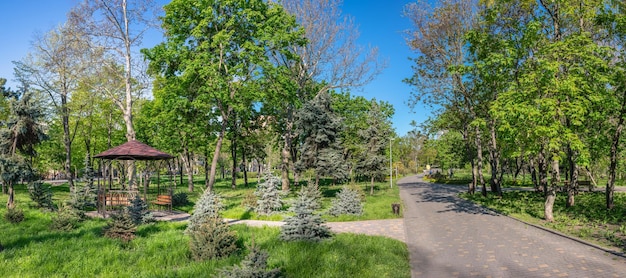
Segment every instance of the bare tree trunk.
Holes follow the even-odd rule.
[[[69,185],[70,190],[74,190],[74,183],[73,174],[71,168],[72,157],[71,154],[71,146],[72,142],[70,133],[69,118],[69,111],[67,107],[67,95],[61,95],[61,107],[63,130],[63,137],[65,152],[65,156],[64,169],[66,173]]]
[[[490,132],[490,139],[491,141],[489,145],[490,160],[491,170],[491,191],[496,193],[498,196],[502,196],[501,183],[501,175],[498,171],[500,170],[500,154],[497,148],[497,137],[495,127],[495,120],[491,119],[489,122]]]
[[[182,149],[183,151],[181,156],[182,158],[182,162],[186,169],[187,174],[187,178],[188,192],[193,192],[194,188],[193,179],[193,169],[192,156],[187,146],[185,144]]]
[[[227,124],[226,119],[222,118],[222,124],[220,132],[218,136],[217,143],[216,142],[215,152],[212,160],[210,173],[209,182],[207,189],[210,191],[212,190],[215,183],[215,180],[216,170],[221,149],[225,133]]]
[[[618,161],[619,145],[624,124],[624,119],[626,115],[626,89],[622,94],[622,100],[620,112],[618,117],[618,121],[612,140],[610,151],[610,156],[609,175],[605,191],[606,196],[606,208],[611,210],[614,206],[614,191],[616,175],[616,170]]]
[[[281,178],[282,186],[282,190],[284,191],[288,191],[290,187],[289,174],[289,164],[290,154],[289,150],[290,146],[290,139],[289,139],[291,132],[287,131],[284,136],[285,136],[283,147],[281,151],[281,172],[282,176]]]
[[[236,189],[237,174],[237,149],[237,135],[233,134],[231,142],[231,154],[232,160],[231,181],[231,187],[232,189]]]
[[[374,175],[372,175],[371,178],[370,191],[370,195],[373,195],[374,189]]]
[[[480,127],[476,126],[475,129],[476,136],[475,140],[477,156],[477,163],[476,168],[478,176],[478,180],[482,187],[481,188],[481,192],[483,196],[487,196],[486,183],[485,185],[483,174],[482,172],[483,168],[483,160],[482,149],[481,134]]]
[[[472,176],[472,181],[468,186],[468,194],[474,195],[475,191],[477,182],[476,176],[474,159],[471,156],[471,144],[469,138],[468,130],[465,126],[462,134],[465,145],[467,159],[471,162]]]
[[[242,148],[242,159],[244,167],[243,168],[244,186],[247,187],[248,187],[248,179],[247,175],[248,169],[248,165],[246,157],[246,147]]]
[[[534,164],[534,159],[529,159],[529,171],[531,175],[531,179],[534,187],[536,191],[540,191],[542,192],[544,191],[540,189],[540,187],[537,175],[537,171]]]
[[[579,174],[578,166],[575,161],[575,155],[573,151],[569,145],[567,148],[568,153],[569,173],[569,181],[566,188],[567,192],[567,196],[566,207],[568,208],[575,205],[575,194],[577,190],[578,183],[577,182]]]
[[[10,183],[7,185],[8,189],[8,194],[7,205],[7,209],[11,209],[15,208],[14,197],[14,188],[12,183]]]
[[[549,222],[554,222],[553,209],[556,196],[556,189],[560,181],[559,166],[559,162],[556,157],[553,157],[552,162],[552,171],[551,184],[549,188],[546,192],[545,202],[544,206],[544,210],[545,220]]]
[[[547,175],[548,167],[545,156],[545,150],[543,146],[542,146],[539,153],[538,154],[538,162],[537,160],[538,167],[539,189],[539,190],[545,194],[547,194],[548,188],[548,179]]]
[[[204,156],[205,161],[204,165],[205,183],[205,187],[208,188],[209,182],[209,173],[210,169],[209,158],[209,154],[208,150],[205,150],[205,158]]]

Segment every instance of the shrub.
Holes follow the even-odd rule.
[[[336,216],[344,214],[361,215],[363,210],[361,201],[360,200],[358,192],[350,188],[344,187],[336,196],[336,198],[332,201],[332,205],[328,212],[331,216]]]
[[[301,190],[297,193],[299,197],[300,197],[304,198],[308,208],[314,211],[320,208],[321,208],[321,204],[322,194],[318,187],[317,186],[308,184],[309,185],[303,186],[302,186]]]
[[[264,182],[260,183],[257,187],[254,194],[257,196],[257,205],[255,209],[256,212],[261,215],[269,215],[275,212],[280,210],[282,207],[281,195],[278,189],[281,183],[279,178],[268,173],[267,172]]]
[[[245,259],[241,262],[240,266],[236,266],[220,270],[220,277],[227,278],[271,278],[282,277],[280,269],[276,268],[276,269],[267,270],[267,260],[269,256],[267,252],[255,247],[253,247],[250,252]]]
[[[111,214],[111,221],[104,229],[104,236],[115,239],[119,239],[125,242],[127,242],[133,239],[136,231],[136,227],[131,218],[127,208],[122,211]]]
[[[256,208],[257,204],[257,199],[253,191],[246,191],[246,192],[241,203],[242,206],[248,210],[253,210]]]
[[[190,250],[193,258],[198,261],[224,257],[228,256],[237,250],[236,241],[237,239],[235,233],[229,229],[228,224],[224,222],[222,218],[218,217],[211,217],[204,220],[202,223],[192,226],[192,228],[187,228],[186,232],[190,237]]]
[[[306,191],[301,191],[294,204],[290,209],[295,215],[285,219],[285,223],[281,228],[280,239],[288,241],[300,240],[313,241],[318,241],[331,236],[330,230],[326,226],[322,225],[324,222],[320,216],[314,213],[310,204],[311,200]]]
[[[184,192],[179,192],[172,195],[172,206],[184,206],[188,204],[189,204],[188,194]]]
[[[128,212],[131,219],[135,225],[140,225],[156,221],[153,216],[149,210],[147,203],[137,194],[132,200],[131,198],[131,204],[128,208]]]
[[[52,199],[52,192],[49,186],[45,185],[40,182],[30,182],[28,186],[29,195],[32,201],[36,203],[38,208],[42,208],[48,210],[54,210],[54,205]]]
[[[22,210],[17,208],[8,208],[8,209],[5,215],[5,219],[11,223],[18,223],[23,221],[24,219],[24,214]]]
[[[51,228],[55,230],[68,231],[72,230],[76,228],[81,219],[81,216],[77,210],[72,207],[68,205],[62,205],[56,213],[52,217]]]
[[[223,209],[222,198],[218,194],[211,191],[205,191],[199,199],[195,205],[193,213],[190,218],[186,231],[194,228],[194,226],[199,225],[206,221],[210,219],[219,217],[219,212]]]

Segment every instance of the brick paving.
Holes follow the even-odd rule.
[[[624,258],[559,235],[534,227],[496,213],[456,197],[456,194],[464,189],[457,186],[453,186],[425,183],[417,177],[409,177],[399,180],[400,193],[405,205],[404,215],[407,241],[413,277],[626,277],[626,262]]]

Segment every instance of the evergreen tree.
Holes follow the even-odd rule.
[[[336,196],[336,198],[332,201],[332,205],[328,212],[330,215],[335,216],[346,214],[357,215],[361,215],[363,210],[361,201],[359,195],[357,191],[349,188],[345,186]]]
[[[335,114],[331,106],[331,96],[326,92],[322,92],[310,101],[304,104],[297,116],[297,124],[302,143],[300,150],[301,155],[295,166],[299,172],[314,168],[316,177],[315,185],[319,185],[319,178],[322,176],[328,176],[332,177],[336,180],[345,180],[348,176],[347,165],[342,156],[343,150],[339,137],[339,133],[342,127],[341,119]]]
[[[86,180],[86,184],[83,186],[76,185],[72,188],[70,188],[70,200],[68,200],[68,205],[80,212],[82,218],[84,218],[84,211],[85,211],[91,208],[96,208],[97,204],[97,197],[96,190],[94,182],[94,173],[91,167],[90,162],[88,157],[86,157],[85,162],[85,172],[84,176]]]
[[[265,176],[264,181],[257,186],[255,193],[257,197],[257,205],[255,211],[259,214],[264,215],[268,215],[280,210],[282,207],[282,202],[280,192],[278,188],[281,186],[281,182],[279,178],[275,176],[268,172]]]
[[[373,194],[375,179],[385,175],[385,173],[388,161],[386,153],[386,148],[390,133],[389,130],[390,125],[383,114],[379,106],[375,100],[372,100],[367,116],[367,129],[361,130],[357,133],[364,143],[363,150],[359,156],[359,161],[357,165],[357,171],[361,174],[370,177],[370,195]]]
[[[68,205],[61,205],[56,213],[52,217],[51,228],[55,230],[68,231],[73,230],[78,224],[82,217],[79,211]]]
[[[308,184],[308,185],[304,186],[303,185],[301,189],[298,193],[298,198],[303,198],[306,205],[309,210],[314,211],[320,208],[321,208],[321,204],[322,194],[318,187],[318,186]]]
[[[124,209],[123,211],[111,214],[111,220],[108,225],[104,229],[104,236],[115,239],[119,239],[125,242],[127,242],[131,240],[135,237],[136,227],[127,209]]]
[[[267,270],[267,260],[269,256],[267,252],[260,249],[261,248],[253,247],[251,251],[246,258],[241,262],[240,266],[234,266],[234,267],[221,270],[219,277],[226,278],[276,278],[281,277],[280,269],[275,269]]]
[[[189,223],[186,230],[186,233],[190,233],[190,231],[194,229],[194,227],[208,221],[208,219],[219,218],[219,213],[223,208],[222,200],[221,196],[216,193],[212,191],[206,190],[200,198],[194,207],[194,211],[189,220]]]
[[[138,194],[133,198],[131,200],[131,205],[128,207],[129,215],[135,225],[150,223],[155,221],[153,216],[149,210],[148,205]]]
[[[36,203],[38,208],[42,208],[48,210],[54,210],[54,205],[52,201],[52,192],[49,186],[47,186],[40,182],[31,182],[28,186],[29,195],[32,201]]]
[[[330,230],[325,226],[323,225],[324,221],[320,216],[314,213],[312,207],[319,206],[319,203],[311,197],[310,191],[304,191],[304,190],[299,193],[294,205],[289,209],[296,214],[285,219],[285,223],[281,228],[280,239],[288,241],[300,240],[313,241],[318,241],[331,236]]]

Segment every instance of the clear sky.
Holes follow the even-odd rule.
[[[377,46],[382,59],[386,59],[387,67],[375,80],[360,90],[352,92],[353,95],[361,95],[368,99],[373,98],[391,103],[395,109],[395,115],[392,120],[397,134],[402,136],[412,129],[410,122],[414,120],[419,124],[425,121],[430,115],[430,110],[420,106],[413,111],[406,104],[410,96],[411,87],[401,81],[406,78],[412,75],[411,62],[408,58],[415,56],[406,45],[403,31],[411,27],[408,19],[402,16],[403,7],[412,0],[344,0],[343,13],[353,16],[361,34],[359,41],[364,46]],[[79,0],[0,0],[0,10],[3,14],[2,23],[0,27],[0,77],[7,78],[9,87],[16,88],[13,78],[13,62],[22,59],[30,50],[31,43],[36,33],[44,33],[65,21],[67,12],[74,6],[78,4]],[[158,2],[170,2],[167,0],[158,0]]]

